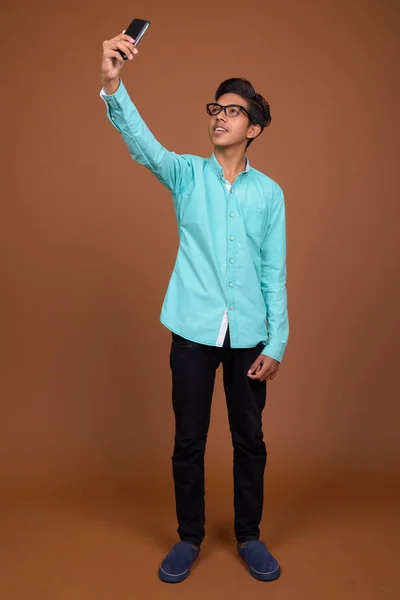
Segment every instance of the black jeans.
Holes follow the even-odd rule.
[[[235,519],[234,524],[236,539],[240,543],[259,538],[263,504],[263,482],[267,456],[262,429],[262,414],[266,401],[266,383],[252,380],[247,375],[247,371],[263,349],[263,344],[247,349],[230,349],[229,328],[223,347],[212,347],[189,341],[173,333],[170,359],[173,389],[173,405],[176,426],[174,451],[172,459],[179,538],[199,546],[205,536],[205,512],[204,459],[216,370],[221,362],[223,366],[223,379],[228,411],[229,423],[234,451],[234,499]]]

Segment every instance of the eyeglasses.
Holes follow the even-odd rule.
[[[242,112],[247,115],[251,122],[252,121],[251,117],[247,109],[241,105],[231,104],[224,106],[217,103],[210,103],[206,105],[207,113],[211,116],[215,116],[219,114],[223,109],[226,116],[231,117],[238,117]]]

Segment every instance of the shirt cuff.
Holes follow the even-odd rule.
[[[100,94],[101,98],[105,100],[110,99],[118,99],[121,95],[125,89],[124,84],[123,86],[122,80],[119,80],[119,85],[115,93],[113,94],[107,94],[104,87],[101,89]]]
[[[267,344],[261,353],[276,360],[281,363],[282,361],[285,350],[286,345],[280,342],[270,340]]]

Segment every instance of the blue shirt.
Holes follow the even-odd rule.
[[[246,170],[239,175],[232,185],[225,180],[223,171],[214,154],[209,159],[191,155],[179,155],[166,149],[155,139],[132,102],[122,82],[114,95],[106,95],[103,89],[100,94],[106,104],[108,117],[123,138],[133,159],[148,168],[171,193],[177,220],[180,243],[175,265],[161,311],[161,321],[168,329],[192,341],[211,346],[222,346],[228,322],[232,348],[248,348],[264,342],[263,353],[281,362],[288,339],[289,328],[287,311],[285,205],[282,190],[272,179],[247,164]]]

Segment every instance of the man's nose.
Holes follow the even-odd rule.
[[[217,116],[217,121],[222,120],[225,122],[226,118],[226,116],[224,110],[222,109],[220,113]]]

